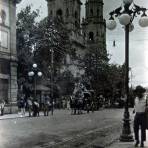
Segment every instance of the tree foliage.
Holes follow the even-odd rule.
[[[56,18],[53,18],[47,17],[41,21],[38,25],[37,31],[36,34],[37,34],[34,38],[35,42],[36,41],[35,59],[39,64],[40,62],[41,67],[43,67],[44,74],[48,77],[49,74],[50,76],[51,58],[52,51],[54,52],[53,55],[54,73],[56,76],[56,70],[60,68],[64,63],[63,62],[66,57],[66,54],[70,53],[70,50],[71,46],[69,38],[68,31],[65,27],[63,23],[60,19]]]
[[[89,51],[85,54],[83,63],[85,67],[85,76],[90,79],[89,80],[91,84],[92,88],[93,89],[95,90],[97,94],[102,93],[104,93],[101,91],[103,91],[102,89],[107,78],[107,73],[109,64],[108,62],[109,60],[107,54],[105,50],[94,49],[94,50]]]
[[[71,95],[73,92],[74,88],[75,80],[72,74],[69,70],[67,70],[65,71],[58,76],[57,82],[59,85],[61,89],[61,95],[67,96],[65,95]]]
[[[113,96],[111,97],[115,99],[116,97],[120,98],[122,95],[123,97],[124,91],[124,73],[125,69],[124,65],[120,66],[120,65],[111,64],[109,67],[108,72],[108,79],[107,77],[108,83],[108,88],[109,86],[108,90],[111,90],[108,92],[110,93],[108,94]]]
[[[23,85],[22,84],[27,86],[30,83],[26,84],[28,81],[28,73],[31,69],[32,65],[34,62],[38,64],[39,69],[43,72],[43,76],[45,80],[50,79],[51,75],[51,63],[52,61],[51,56],[53,55],[53,67],[52,71],[54,76],[54,82],[56,81],[59,73],[60,67],[63,66],[65,58],[68,53],[70,54],[71,44],[69,38],[69,33],[65,26],[65,25],[60,18],[53,18],[47,17],[40,21],[41,22],[36,22],[36,18],[40,15],[38,10],[34,11],[31,10],[31,6],[27,6],[24,10],[23,8],[19,14],[18,12],[16,25],[17,27],[17,42],[18,64],[18,79],[19,85]],[[51,51],[53,51],[53,54],[52,53]]]
[[[92,50],[87,52],[82,62],[85,68],[85,79],[87,79],[87,83],[89,84],[89,88],[94,89],[97,96],[98,95],[102,95],[108,98],[112,98],[114,100],[117,96],[119,99],[122,94],[123,96],[124,90],[124,65],[122,66],[113,64],[109,64],[109,59],[106,50],[96,49],[95,51],[94,49]]]
[[[27,74],[29,70],[29,66],[32,65],[33,61],[32,47],[34,43],[34,42],[32,39],[32,38],[35,34],[35,31],[37,27],[36,19],[39,15],[39,11],[38,10],[34,11],[31,10],[31,6],[27,6],[27,7],[21,10],[20,13],[17,14],[16,28],[17,44],[17,48],[18,66],[18,84],[20,85],[26,82]]]

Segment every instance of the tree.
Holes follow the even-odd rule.
[[[82,62],[85,66],[85,76],[90,79],[89,80],[93,89],[95,90],[96,94],[96,95],[103,94],[104,94],[104,89],[107,78],[107,74],[109,63],[108,65],[109,58],[108,60],[108,56],[105,50],[100,50],[94,49],[92,50],[87,50],[89,51],[85,54],[84,59]]]
[[[62,88],[61,91],[61,95],[65,96],[68,95],[72,95],[74,88],[75,80],[72,74],[69,70],[67,70],[60,74],[57,80],[58,85],[59,83],[60,88]]]
[[[32,37],[34,37],[36,28],[37,28],[36,18],[39,16],[39,12],[38,10],[34,11],[31,10],[31,6],[27,6],[27,7],[21,10],[20,13],[17,14],[16,28],[17,44],[17,48],[18,66],[18,85],[19,87],[25,84],[27,87],[28,72],[30,67],[28,66],[32,65],[33,61],[33,53],[32,49],[35,42],[36,41],[32,40]],[[25,88],[24,90],[26,90]]]
[[[35,60],[41,68],[41,69],[44,74],[44,78],[46,79],[50,79],[50,83],[53,85],[56,84],[58,88],[61,84],[61,80],[59,83],[58,79],[60,75],[63,79],[63,75],[65,75],[65,70],[62,75],[60,69],[66,64],[65,59],[66,61],[66,56],[67,54],[71,54],[71,43],[69,37],[69,33],[66,27],[66,26],[60,18],[56,18],[46,17],[46,18],[40,21],[36,30],[36,35],[34,38],[35,42],[36,40],[34,55]],[[71,79],[64,79],[65,81],[66,82],[62,81],[63,82],[62,86],[63,85],[62,89],[64,89],[66,86],[67,88],[69,83],[71,83],[70,80]],[[69,93],[69,89],[67,89],[68,92],[66,93]]]
[[[47,17],[40,21],[41,22],[36,22],[36,18],[40,15],[38,10],[34,11],[31,10],[31,6],[27,6],[25,9],[21,10],[21,11],[17,16],[17,41],[18,63],[18,78],[19,86],[23,85],[24,86],[25,86],[24,90],[28,90],[26,88],[28,85],[28,71],[30,70],[30,66],[32,66],[33,62],[37,63],[39,68],[43,72],[43,76],[45,80],[50,79],[51,73],[51,71],[54,77],[53,82],[56,82],[58,76],[60,72],[60,68],[65,64],[66,55],[71,53],[71,43],[69,37],[69,32],[66,28],[66,26],[63,22],[61,18],[53,18]]]
[[[124,96],[124,73],[125,69],[124,67],[126,66],[122,65],[110,64],[108,71],[108,75],[107,79],[108,89],[107,88],[108,95],[111,99],[111,102],[112,104],[117,101],[117,99],[121,98],[121,96]]]
[[[51,72],[50,70],[51,70],[52,52],[53,52],[53,60],[54,68],[53,66],[54,76],[58,75],[57,74],[57,71],[63,66],[64,62],[65,59],[67,54],[70,53],[71,45],[69,38],[68,30],[66,28],[63,22],[58,18],[53,18],[47,17],[41,21],[38,25],[38,27],[36,31],[37,37],[36,35],[34,39],[36,42],[36,46],[35,55],[35,59],[41,66],[44,73],[46,77],[49,77]]]

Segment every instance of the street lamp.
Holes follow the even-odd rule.
[[[141,14],[142,13],[141,17],[139,21],[139,25],[142,27],[147,27],[148,25],[148,18],[146,14],[147,9],[139,6],[134,3],[133,4],[133,0],[123,0],[123,7],[121,6],[109,13],[110,17],[108,22],[107,20],[106,27],[110,30],[112,30],[116,28],[116,23],[114,19],[114,17],[118,17],[119,19],[120,24],[124,26],[125,34],[125,100],[126,98],[125,105],[125,109],[124,113],[123,126],[122,133],[120,137],[120,141],[129,142],[129,141],[133,141],[133,137],[131,133],[130,124],[130,118],[128,106],[129,100],[129,32],[133,30],[134,28],[133,24],[132,23],[134,19],[136,16]]]
[[[36,98],[36,86],[37,82],[36,84],[37,80],[37,76],[40,77],[42,76],[42,72],[38,71],[38,68],[36,63],[35,62],[32,66],[32,71],[28,72],[28,76],[30,77],[34,77],[34,101]]]

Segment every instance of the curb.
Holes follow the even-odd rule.
[[[11,119],[24,118],[35,118],[33,116],[29,117],[29,113],[28,115],[27,112],[25,116],[22,116],[18,114],[6,114],[2,116],[0,116],[0,120],[7,120]],[[40,114],[39,118],[40,117],[45,115],[44,114]],[[12,116],[12,117],[11,118],[11,116]],[[38,117],[38,116],[37,115],[37,117]]]

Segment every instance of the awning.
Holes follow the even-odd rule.
[[[50,88],[46,86],[42,85],[37,85],[36,90],[41,91],[50,91]]]

